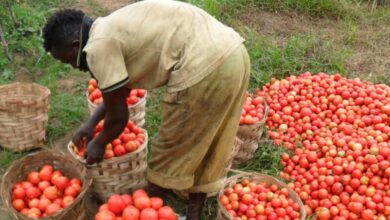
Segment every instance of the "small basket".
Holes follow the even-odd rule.
[[[0,86],[0,146],[9,150],[17,152],[41,147],[44,143],[46,130],[48,121],[48,113],[50,106],[50,90],[43,86],[33,83],[21,83],[17,82],[10,84]]]
[[[119,157],[113,157],[109,159],[105,159],[101,162],[97,164],[89,165],[86,164],[86,160],[75,153],[72,147],[72,143],[68,143],[68,150],[72,156],[78,160],[82,164],[86,166],[89,176],[93,179],[93,183],[91,187],[92,192],[100,199],[103,201],[107,200],[112,194],[118,194],[129,193],[130,190],[137,189],[144,187],[146,184],[145,172],[147,168],[147,154],[148,150],[147,148],[148,136],[145,129],[145,141],[137,150]]]
[[[263,174],[257,173],[252,173],[235,170],[229,170],[237,173],[239,173],[235,175],[228,178],[225,183],[223,189],[219,191],[218,198],[219,198],[223,195],[226,188],[228,187],[232,187],[237,183],[241,182],[243,178],[248,178],[256,183],[260,183],[263,182],[269,184],[275,184],[279,187],[287,188],[289,192],[289,197],[293,200],[299,204],[300,210],[300,218],[301,220],[305,220],[306,218],[306,212],[303,204],[296,192],[291,189],[284,183],[271,176]],[[218,215],[217,220],[234,220],[234,218],[228,214],[228,213],[224,207],[220,202],[220,199],[218,199]]]
[[[237,137],[243,142],[239,150],[239,151],[233,161],[233,164],[236,165],[243,163],[253,158],[253,157],[255,153],[258,148],[258,144],[260,141],[265,127],[268,114],[268,106],[264,98],[264,116],[262,120],[254,124],[250,125],[240,125],[237,132]]]
[[[144,97],[141,98],[138,102],[133,105],[128,107],[129,113],[129,120],[132,120],[137,126],[142,127],[145,123],[145,118],[144,120],[146,109],[146,102],[147,92]],[[92,102],[89,98],[88,92],[86,92],[86,97],[88,104],[88,108],[90,112],[90,115],[92,115],[96,109],[97,107],[97,105]]]
[[[65,153],[53,150],[46,150],[28,155],[27,156],[12,163],[2,178],[1,187],[1,197],[5,206],[8,211],[15,219],[22,220],[34,220],[15,210],[12,205],[12,187],[18,182],[26,180],[28,173],[46,165],[51,165],[56,169],[60,170],[64,175],[70,178],[79,178],[82,182],[82,188],[80,193],[72,204],[58,213],[39,219],[46,220],[84,220],[87,218],[85,205],[86,201],[86,194],[92,182],[87,173],[87,169],[75,160]]]
[[[243,124],[245,125],[240,125],[238,129],[237,134],[238,137],[245,142],[246,141],[254,141],[259,142],[261,139],[264,129],[265,128],[268,115],[269,108],[265,99],[264,100],[264,117],[258,122],[254,124],[249,125]]]

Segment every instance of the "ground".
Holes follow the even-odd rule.
[[[371,1],[358,4],[354,1],[346,1],[326,0],[320,1],[278,0],[251,1],[247,0],[189,0],[193,3],[201,7],[225,23],[233,27],[246,38],[246,43],[252,62],[251,90],[262,86],[273,77],[281,77],[306,71],[335,73],[339,72],[348,77],[358,77],[378,83],[390,84],[390,46],[388,38],[390,34],[390,7],[386,5],[372,10]],[[42,48],[39,35],[46,16],[58,8],[70,7],[82,9],[93,17],[102,16],[132,2],[131,0],[44,0],[34,6],[23,0],[15,2],[14,8],[16,16],[20,24],[15,29],[5,9],[0,9],[0,16],[6,16],[5,27],[6,36],[13,58],[12,62],[7,60],[0,48],[0,85],[14,81],[37,82],[50,88],[52,92],[50,119],[47,134],[47,146],[63,150],[75,130],[87,118],[88,112],[84,94],[89,75],[74,70],[53,60]],[[261,145],[254,158],[239,169],[258,171],[276,175],[280,169],[279,156],[283,150],[268,143]],[[159,123],[161,90],[150,92],[147,106],[146,127],[152,138],[156,134]],[[13,153],[0,149],[0,173],[2,173],[13,160],[22,157],[25,153]],[[169,201],[179,212],[185,213],[185,202],[172,195]],[[211,219],[215,212],[215,199],[208,203],[204,215],[204,219]],[[89,212],[94,213],[94,208],[90,207]]]

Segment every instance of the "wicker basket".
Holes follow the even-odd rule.
[[[18,83],[14,83],[0,86],[0,146],[16,152],[38,148],[42,146],[44,142],[48,118],[48,113],[50,106],[50,92],[47,88],[34,83]]]
[[[41,218],[43,220],[84,220],[87,218],[85,204],[86,193],[91,185],[92,180],[88,177],[86,168],[65,153],[59,151],[49,150],[44,150],[27,156],[14,162],[8,169],[4,175],[1,184],[1,197],[5,206],[5,207],[14,218],[20,220],[34,220],[22,214],[21,214],[12,207],[12,189],[15,183],[23,181],[27,178],[28,173],[45,165],[51,165],[56,169],[60,170],[66,176],[70,178],[79,178],[82,182],[82,188],[80,193],[71,205],[63,210],[53,215]]]
[[[268,106],[265,99],[264,100],[264,117],[258,122],[254,124],[250,125],[240,125],[237,132],[237,136],[242,140],[243,140],[244,142],[248,140],[259,142],[261,139],[264,129],[265,128],[268,115]]]
[[[143,126],[145,123],[145,119],[144,119],[146,111],[146,102],[147,92],[143,98],[142,98],[136,103],[128,108],[129,112],[129,120],[131,120],[138,126],[143,127]],[[91,101],[88,97],[88,92],[86,92],[86,97],[88,104],[88,106],[91,116],[98,106],[92,102]]]
[[[233,161],[233,164],[236,165],[243,163],[253,158],[254,154],[258,148],[258,144],[260,141],[265,127],[268,114],[268,106],[265,100],[264,101],[265,110],[264,116],[262,120],[254,124],[250,125],[240,125],[238,130],[237,133],[237,137],[243,142],[239,150],[239,151]]]
[[[103,160],[103,161],[97,164],[87,165],[86,164],[86,160],[75,153],[72,147],[72,143],[68,143],[68,150],[81,164],[86,165],[89,176],[93,179],[93,183],[91,187],[92,192],[100,199],[103,201],[107,200],[112,194],[118,194],[129,193],[129,191],[134,189],[143,188],[146,184],[145,172],[147,167],[147,154],[148,150],[147,148],[148,136],[145,130],[145,141],[137,150],[131,153],[128,153],[122,156]]]
[[[263,174],[257,173],[250,173],[234,170],[230,170],[239,174],[232,176],[226,180],[225,184],[222,190],[221,189],[218,195],[218,199],[224,194],[224,190],[228,187],[232,187],[237,183],[241,182],[243,178],[248,178],[255,182],[255,183],[259,183],[264,182],[268,184],[275,184],[279,187],[287,188],[289,192],[289,197],[300,205],[300,218],[301,220],[305,220],[306,218],[306,212],[303,204],[301,200],[297,194],[284,183],[271,176]],[[234,220],[234,218],[228,214],[228,213],[222,204],[221,204],[219,199],[218,200],[218,215],[217,220]]]

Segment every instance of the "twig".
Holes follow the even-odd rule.
[[[19,26],[18,25],[18,22],[17,22],[15,14],[12,7],[12,0],[7,0],[5,1],[6,7],[11,18],[13,22],[15,27]]]
[[[11,62],[12,58],[10,54],[8,49],[8,45],[5,38],[1,24],[0,25],[0,38],[1,44],[3,47],[6,55],[9,61],[10,60]]]

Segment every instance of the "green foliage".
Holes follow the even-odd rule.
[[[329,73],[339,72],[345,75],[344,59],[348,54],[346,50],[342,48],[332,48],[332,42],[320,40],[317,36],[295,36],[289,37],[286,43],[282,45],[279,45],[273,41],[273,36],[259,36],[252,32],[248,32],[246,45],[250,54],[252,66],[251,87],[256,88],[263,86],[266,83],[273,77],[280,78],[285,78],[286,76],[299,74],[305,71],[310,71],[314,73],[321,72],[321,71]]]

